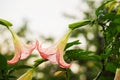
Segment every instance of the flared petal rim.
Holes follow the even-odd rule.
[[[28,44],[21,43],[22,46],[17,45],[20,47],[15,47],[15,54],[13,58],[6,63],[10,64],[14,64],[18,62],[19,60],[23,60],[27,58],[32,52],[36,47],[36,43],[31,45],[26,45]],[[16,43],[15,45],[17,46]],[[18,48],[19,48],[19,49],[18,50]]]

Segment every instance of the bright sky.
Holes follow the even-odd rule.
[[[63,13],[68,13],[74,15],[76,15],[78,18],[79,19],[84,17],[80,15],[79,7],[83,7],[83,5],[80,5],[81,1],[82,0],[0,0],[0,18],[6,19],[7,20],[13,23],[14,26],[12,27],[16,28],[22,24],[24,18],[28,20],[29,22],[29,26],[31,30],[35,32],[35,34],[42,34],[46,36],[50,36],[50,35],[55,37],[60,35],[61,36],[67,30],[68,24],[75,21],[76,20],[69,19],[65,19],[67,18],[63,17]],[[77,18],[76,21],[78,21]]]

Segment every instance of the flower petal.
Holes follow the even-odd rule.
[[[36,43],[37,49],[43,59],[47,59],[48,55],[46,54],[45,53],[42,48],[42,45],[39,45],[39,42],[37,40],[37,45]]]
[[[11,32],[14,45],[15,50],[15,54],[13,58],[7,62],[9,63],[7,64],[14,64],[20,60],[21,59],[22,60],[27,58],[32,52],[36,47],[37,41],[36,44],[32,45],[29,45],[25,44],[22,42],[20,40],[16,33],[10,28],[9,29],[10,33]]]
[[[38,42],[37,43],[37,49],[43,59],[47,59],[51,62],[53,62],[59,64],[60,67],[64,68],[68,68],[72,65],[65,62],[63,57],[64,53],[64,49],[68,40],[69,36],[72,31],[73,30],[69,30],[56,44],[50,47],[46,48],[42,48],[41,44],[40,46]]]
[[[59,66],[63,68],[68,68],[72,65],[67,63],[64,61],[63,55],[63,51],[59,50],[58,50],[56,55]]]
[[[20,53],[18,52],[16,52],[14,56],[11,60],[7,61],[8,64],[14,64],[18,62],[20,58]]]
[[[36,47],[36,45],[37,41],[35,44],[28,45],[23,43],[21,56],[20,59],[22,60],[27,58],[32,52]]]
[[[57,60],[56,59],[56,54],[52,55],[51,55],[47,58],[50,62],[54,63],[57,63],[58,64]]]
[[[14,64],[18,62],[19,60],[23,60],[27,58],[32,52],[36,47],[36,44],[32,45],[23,44],[25,45],[22,44],[24,43],[21,43],[22,47],[18,48],[20,47],[15,47],[16,49],[15,48],[15,53],[14,57],[10,60],[9,59],[8,64]],[[16,44],[15,43],[15,45],[16,45]]]
[[[39,44],[38,40],[36,45],[37,47],[37,49],[43,59],[47,59],[49,56],[54,55],[56,51],[54,46],[46,48],[42,48],[42,45],[39,45]]]

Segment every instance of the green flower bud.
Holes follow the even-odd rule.
[[[32,80],[32,76],[34,71],[34,69],[31,69],[29,70],[17,79],[18,80]]]

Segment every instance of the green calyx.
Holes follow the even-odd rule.
[[[13,24],[8,21],[0,18],[0,24],[8,28],[12,26],[12,25]]]
[[[70,24],[69,23],[69,27],[72,31],[73,30],[80,27],[84,26],[91,23],[91,21],[89,20],[85,20],[77,22]]]

